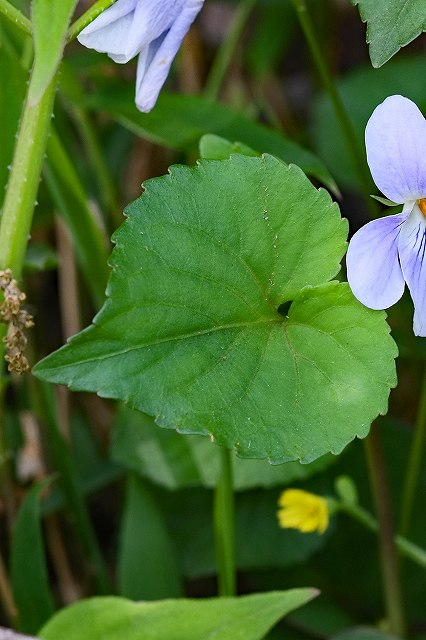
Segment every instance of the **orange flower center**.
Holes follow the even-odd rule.
[[[426,198],[423,198],[419,200],[418,199],[417,203],[423,215],[426,217]]]

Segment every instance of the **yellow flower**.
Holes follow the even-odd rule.
[[[321,534],[326,530],[329,522],[329,511],[326,499],[320,496],[298,489],[286,489],[280,496],[278,504],[281,507],[277,513],[279,526],[283,528],[295,528],[304,533],[316,531]]]

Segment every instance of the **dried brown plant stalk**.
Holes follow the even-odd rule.
[[[15,279],[10,269],[0,271],[0,289],[3,293],[3,300],[0,304],[0,319],[7,327],[7,331],[6,335],[3,339],[6,349],[5,359],[8,364],[8,371],[20,374],[24,373],[29,370],[29,363],[24,353],[27,342],[26,330],[33,326],[34,322],[32,317],[26,310],[21,307],[26,298],[25,293],[21,292]]]

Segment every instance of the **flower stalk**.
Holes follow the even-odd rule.
[[[377,424],[373,424],[369,436],[364,440],[365,445],[370,481],[378,517],[379,528],[378,533],[382,565],[384,598],[390,628],[390,632],[404,638],[406,634],[406,626],[395,540],[388,481],[384,461],[383,454],[377,428]]]
[[[36,201],[42,167],[53,108],[56,84],[55,76],[46,89],[40,100],[34,106],[27,101],[24,108],[12,165],[9,178],[0,225],[0,270],[11,269],[15,279],[19,281],[21,274]],[[31,91],[31,80],[28,90]]]
[[[220,451],[221,460],[220,473],[216,489],[214,503],[214,521],[216,556],[218,573],[218,591],[220,596],[234,596],[236,592],[235,546],[235,528],[232,457],[232,452],[222,447],[221,446]]]

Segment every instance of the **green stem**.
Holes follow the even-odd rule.
[[[370,196],[372,185],[371,178],[366,164],[364,155],[360,147],[356,133],[338,91],[333,77],[328,67],[320,45],[317,40],[315,32],[306,4],[305,0],[292,0],[296,12],[303,32],[307,42],[315,65],[320,78],[332,104],[337,119],[351,155],[356,173],[357,173],[367,206],[372,217],[377,217],[377,206]]]
[[[0,269],[11,268],[15,278],[19,280],[22,269],[39,185],[41,171],[50,124],[54,101],[56,82],[56,76],[48,86],[45,92],[37,104],[31,106],[27,100],[24,108],[4,203],[3,212],[0,223]],[[28,91],[31,91],[31,79]]]
[[[218,573],[218,591],[220,596],[232,596],[236,594],[235,544],[235,526],[232,459],[232,453],[227,449],[220,447],[221,464],[220,475],[216,489],[214,507],[214,517],[215,539],[216,554]]]
[[[401,591],[398,561],[395,545],[393,522],[387,476],[385,468],[383,454],[376,424],[373,424],[369,435],[364,441],[371,485],[378,517],[379,527],[378,531],[383,575],[383,588],[388,619],[391,632],[401,637],[405,637],[405,617]]]
[[[27,35],[32,35],[32,25],[30,20],[11,4],[6,0],[0,0],[0,13],[2,14],[11,22]]]
[[[247,21],[257,1],[258,0],[242,0],[236,10],[228,32],[219,49],[214,60],[204,88],[204,95],[208,98],[212,100],[216,99],[218,95],[223,81]]]
[[[414,499],[420,473],[426,435],[426,367],[424,369],[420,399],[417,413],[413,438],[409,454],[402,496],[400,523],[400,531],[402,535],[406,535],[409,529],[413,508]]]
[[[413,543],[403,536],[401,535],[396,535],[394,539],[395,545],[400,554],[401,555],[411,560],[424,569],[426,569],[426,550]],[[338,509],[349,515],[372,532],[377,533],[379,529],[378,521],[367,511],[358,505],[346,503],[340,503]]]
[[[67,42],[70,42],[76,38],[83,29],[100,15],[104,11],[112,5],[116,0],[99,0],[91,7],[70,26],[67,37]]]

